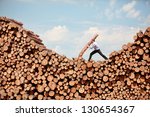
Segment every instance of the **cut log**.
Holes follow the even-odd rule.
[[[42,85],[38,85],[37,88],[38,92],[40,92],[40,93],[44,91],[44,87]]]
[[[79,93],[83,93],[84,92],[84,88],[80,88],[79,91]]]
[[[55,90],[56,86],[56,83],[54,82],[49,82],[48,86],[49,86],[51,90]]]
[[[139,55],[143,55],[144,53],[143,49],[139,49],[138,52]]]
[[[74,86],[75,85],[75,81],[70,81],[69,84],[70,86]]]
[[[44,59],[42,62],[42,66],[43,64],[44,66],[48,64],[48,60]]]
[[[107,82],[108,80],[108,76],[104,76],[103,79],[104,82]]]
[[[92,77],[93,76],[93,72],[92,71],[88,71],[87,75],[88,77]]]

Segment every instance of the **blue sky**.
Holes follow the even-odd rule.
[[[100,35],[97,40],[103,53],[104,53],[108,56],[112,51],[116,50],[120,50],[122,45],[129,42],[133,42],[133,36],[140,30],[145,30],[150,24],[150,0],[0,0],[0,16],[6,16],[22,22],[24,25],[24,27],[33,31],[41,37],[43,41],[47,48],[52,49],[61,54],[65,55],[70,58],[77,57],[79,53],[82,48],[95,33],[97,33]],[[91,51],[92,50],[88,50],[83,57],[88,60],[88,56]],[[93,58],[95,60],[104,60],[96,54]]]

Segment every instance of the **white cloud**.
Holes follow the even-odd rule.
[[[108,5],[104,11],[104,15],[109,19],[107,20],[112,20],[114,18],[119,18],[120,14],[120,10],[119,10],[115,8],[115,3],[116,5],[117,0],[109,0],[109,7]]]
[[[93,6],[95,10],[97,8],[96,3],[98,1],[94,0],[80,0],[78,1],[76,0],[78,4],[80,1],[80,5],[81,4],[86,7],[90,7],[93,8]]]
[[[136,18],[139,16],[140,16],[140,11],[136,10],[135,7],[135,6],[137,2],[135,1],[131,1],[133,2],[128,3],[124,5],[123,4],[122,11],[126,13],[127,13],[127,17]]]
[[[150,15],[149,15],[144,19],[144,23],[148,25],[150,25]]]
[[[110,0],[110,5],[112,8],[115,4],[117,0]]]
[[[122,9],[127,12],[128,12],[133,9],[136,4],[136,1],[132,1],[132,2],[125,4]]]
[[[105,9],[104,13],[105,15],[109,20],[113,19],[115,14],[114,15],[113,9],[108,8],[106,9]]]
[[[97,34],[101,33],[101,30],[97,27],[89,27],[89,29],[84,32],[84,35],[90,35]]]
[[[64,54],[62,50],[63,50],[61,46],[60,45],[56,45],[55,48],[52,49],[59,54],[63,55]]]
[[[63,40],[68,34],[69,31],[66,26],[62,26],[58,25],[60,26],[56,26],[51,29],[46,31],[43,35],[42,38],[43,36],[44,41],[52,42],[59,41]]]

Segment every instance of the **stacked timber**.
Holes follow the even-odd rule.
[[[111,53],[109,59],[105,61],[101,61],[97,62],[93,61],[87,61],[83,59],[76,59],[78,58],[69,59],[66,57],[58,54],[52,50],[48,50],[43,44],[39,36],[35,34],[31,31],[27,30],[22,27],[23,23],[4,17],[0,17],[0,99],[29,100],[37,99],[40,100],[48,100],[52,99],[61,100],[80,100],[84,99],[88,100],[97,99],[99,100],[104,99],[110,100],[115,99],[128,99],[133,100],[146,99],[150,99],[150,45],[150,27],[145,30],[144,34],[141,30],[134,38],[134,42],[123,45],[121,50],[117,52],[115,51]]]

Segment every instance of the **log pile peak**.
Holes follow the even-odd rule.
[[[150,99],[150,60],[149,56],[150,50],[150,27],[148,27],[144,33],[141,30],[134,38],[134,42],[123,45],[121,50],[117,52],[112,52],[108,60],[99,62],[91,61],[89,62],[83,59],[69,59],[64,56],[62,56],[51,50],[48,50],[44,45],[38,35],[35,34],[31,31],[24,29],[22,23],[5,17],[0,17],[0,99],[31,100],[35,99],[42,100],[50,99],[63,100],[80,100],[85,99],[89,100],[93,99],[95,100],[108,99],[106,100],[118,99],[122,100],[123,99],[137,100],[142,99]]]

